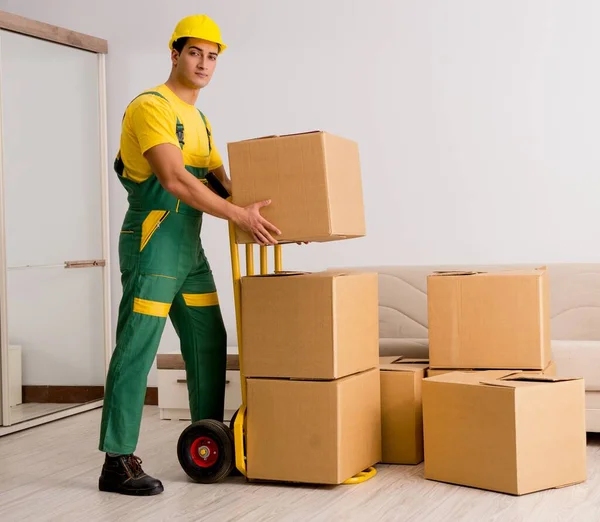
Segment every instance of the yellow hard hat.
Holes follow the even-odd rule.
[[[173,50],[173,43],[180,38],[188,37],[201,39],[215,43],[219,46],[219,52],[224,51],[227,47],[222,41],[219,27],[213,20],[206,15],[193,15],[186,17],[179,21],[174,31],[169,43],[169,48]]]

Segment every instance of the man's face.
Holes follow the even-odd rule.
[[[175,50],[172,51],[172,62],[176,72],[178,80],[185,85],[191,88],[200,89],[206,87],[210,81],[214,72],[216,66],[218,55],[218,48],[217,44],[199,39],[189,38],[180,54]]]

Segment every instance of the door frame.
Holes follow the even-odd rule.
[[[100,156],[102,227],[102,255],[105,265],[101,268],[103,272],[104,306],[104,338],[105,362],[104,375],[106,376],[112,351],[112,329],[110,279],[111,270],[110,255],[109,202],[108,171],[107,120],[106,84],[106,55],[108,51],[108,41],[99,38],[41,22],[0,10],[0,29],[79,49],[83,52],[96,53],[98,62],[98,72]],[[2,114],[2,93],[0,88],[0,436],[4,435],[94,409],[102,406],[104,400],[98,400],[11,425],[8,386],[8,365],[7,296],[7,271],[5,234],[4,173]],[[0,61],[0,77],[2,73]]]

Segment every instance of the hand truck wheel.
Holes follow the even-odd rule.
[[[235,466],[234,436],[230,429],[224,424],[215,420],[207,419],[193,423],[184,430],[179,438],[177,446],[177,453],[180,464],[188,476],[196,482],[207,484],[221,482],[230,475]]]

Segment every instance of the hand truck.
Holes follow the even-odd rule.
[[[246,432],[246,379],[243,371],[241,305],[241,278],[239,248],[235,238],[235,225],[229,221],[229,236],[237,332],[242,404],[232,418],[229,426],[216,420],[206,419],[192,423],[181,433],[177,446],[178,459],[183,469],[193,481],[206,484],[221,482],[237,470],[242,476],[247,477],[247,466],[245,450]],[[375,476],[376,470],[373,466],[345,481],[344,484],[358,484],[366,481]],[[207,180],[210,187],[221,197],[228,199],[230,195],[213,173],[209,173]],[[253,244],[245,244],[246,260],[246,275],[254,275],[254,255]],[[274,273],[282,272],[282,244],[274,245]],[[268,260],[267,247],[260,245],[260,275],[268,274]]]

